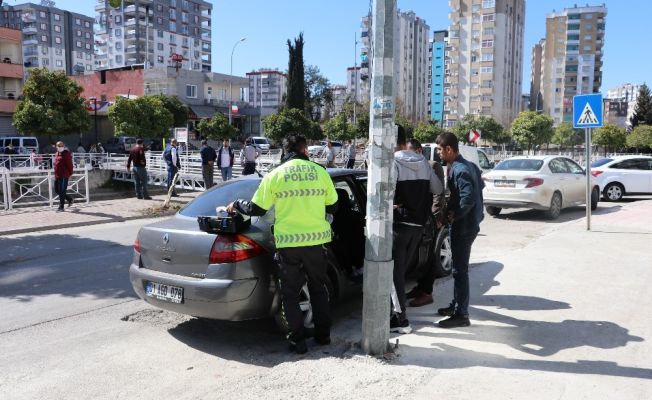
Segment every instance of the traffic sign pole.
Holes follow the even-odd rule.
[[[592,190],[591,185],[591,144],[592,128],[585,128],[585,148],[586,166],[585,170],[586,178],[586,215],[587,231],[591,231],[591,194]]]

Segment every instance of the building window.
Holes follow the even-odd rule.
[[[162,51],[164,50],[164,47],[163,43],[157,43],[157,50]]]
[[[116,42],[115,45],[115,49],[118,50],[122,50],[122,42]]]
[[[157,62],[161,64],[164,63],[164,57],[162,56],[157,56]]]
[[[82,42],[80,41],[76,41],[76,47],[78,48],[82,48]]]
[[[42,65],[45,66],[49,66],[49,59],[47,58],[42,58]]]
[[[184,46],[188,46],[189,42],[188,38],[187,37],[183,37],[182,41],[182,45]]]
[[[186,85],[186,97],[189,98],[196,98],[197,96],[197,86],[195,85]]]
[[[47,24],[43,23],[40,24],[40,29],[43,30],[47,30]]]
[[[162,12],[163,10],[163,5],[159,4],[157,4],[156,8],[158,12]]]
[[[115,18],[115,24],[121,24],[122,20],[122,17],[120,15],[116,15]]]
[[[483,22],[490,22],[494,21],[495,17],[495,14],[491,13],[493,14],[483,14],[482,19]]]
[[[86,39],[90,39],[91,37],[90,32],[85,32],[85,37]]]
[[[494,73],[493,72],[493,67],[489,66],[490,67],[481,67],[481,73],[486,74]]]
[[[176,33],[176,22],[172,21],[170,21],[169,26],[169,30],[174,33]]]
[[[75,52],[77,53],[77,58],[79,59],[83,59],[83,53],[79,52]]]
[[[487,39],[482,41],[482,47],[485,48],[491,48],[494,46],[494,42],[493,39]]]
[[[59,48],[56,48],[55,51],[55,55],[62,56],[63,54],[63,49]]]
[[[86,67],[86,71],[90,71],[92,70],[92,66],[89,64],[87,64]]]
[[[162,30],[157,30],[157,37],[162,38],[164,37],[164,31]]]
[[[116,63],[121,64],[122,62],[122,56],[120,55],[116,55],[115,59]]]
[[[61,26],[57,25],[54,25],[54,31],[58,33],[61,33]]]
[[[88,21],[84,21],[84,25],[86,28],[90,28],[90,22]]]
[[[483,35],[493,35],[494,33],[494,28],[484,28],[483,33]]]
[[[172,34],[170,34],[170,36],[169,43],[174,44],[176,44],[176,35]]]
[[[585,19],[591,19],[593,18],[593,14],[589,13],[588,13],[586,14],[585,15]]]
[[[46,35],[42,35],[41,37],[41,41],[43,42],[47,42],[47,37]]]
[[[85,46],[86,49],[89,50],[91,49],[91,45],[88,43],[86,43]]]
[[[92,54],[88,53],[86,55],[86,60],[91,60],[92,58]]]
[[[188,13],[184,12],[182,12],[182,22],[187,23],[188,23]]]
[[[174,9],[170,9],[169,12],[169,18],[175,20],[176,20],[176,10]]]
[[[56,21],[60,21],[61,19],[61,15],[59,14],[55,14],[57,13],[53,14],[54,16],[54,20]]]
[[[483,0],[482,4],[482,8],[490,8],[495,7],[495,0]]]
[[[82,37],[82,32],[81,30],[77,30],[76,32],[76,36],[78,37]]]
[[[41,18],[45,18],[47,17],[46,12],[42,11],[39,11],[39,15]]]
[[[585,50],[583,51],[590,51],[592,50],[592,46],[590,45],[585,45],[583,49]]]
[[[474,15],[472,19],[472,23],[480,23],[481,19],[479,15]]]
[[[63,67],[63,63],[62,60],[56,60],[55,64],[57,68],[58,67]]]
[[[494,57],[493,53],[483,53],[481,57],[481,61],[493,61]]]
[[[81,19],[79,18],[75,18],[75,24],[77,25],[81,25]]]
[[[207,89],[207,93],[210,98],[212,95],[212,88],[210,85]]]

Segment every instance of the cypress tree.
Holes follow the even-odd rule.
[[[639,93],[633,115],[630,121],[633,128],[641,124],[652,125],[652,96],[651,92],[649,88],[645,83],[640,88]]]
[[[288,38],[287,42],[289,54],[288,75],[286,106],[289,108],[295,108],[304,111],[305,105],[305,78],[304,73],[303,50],[304,41],[303,40],[303,33],[300,33],[298,38],[294,39],[294,46]]]

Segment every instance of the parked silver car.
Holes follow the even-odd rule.
[[[216,216],[216,207],[225,205],[238,198],[250,199],[262,180],[254,175],[226,182],[197,197],[170,219],[145,226],[138,233],[134,246],[134,255],[130,270],[130,280],[138,296],[156,307],[194,316],[233,321],[279,316],[279,303],[275,276],[274,245],[272,233],[273,209],[262,217],[254,217],[246,231],[238,234],[210,234],[199,229],[197,216]],[[334,241],[330,246],[328,266],[330,300],[335,300],[347,292],[360,289],[360,272],[364,261],[364,236],[366,193],[366,171],[329,169],[338,194],[338,209],[333,220]],[[450,245],[447,229],[437,230],[432,222],[425,232],[412,273],[418,274],[420,270],[435,263],[440,275],[447,275],[451,269]],[[306,326],[310,326],[312,317],[307,286],[303,286],[301,297],[301,307],[304,312]]]

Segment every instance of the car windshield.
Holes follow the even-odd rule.
[[[603,159],[596,161],[591,164],[591,167],[599,167],[609,162],[613,161],[613,159],[606,158],[604,159]]]
[[[529,159],[512,159],[508,160],[505,160],[499,163],[494,169],[497,170],[505,170],[528,171],[537,171],[541,168],[543,164],[543,160]]]
[[[254,143],[257,144],[266,144],[268,143],[267,139],[254,139]]]
[[[216,216],[216,207],[221,206],[225,206],[237,199],[243,199],[250,200],[260,183],[260,179],[254,179],[246,178],[229,181],[210,190],[199,196],[194,200],[189,203],[178,212],[182,215],[187,217],[208,216]]]

